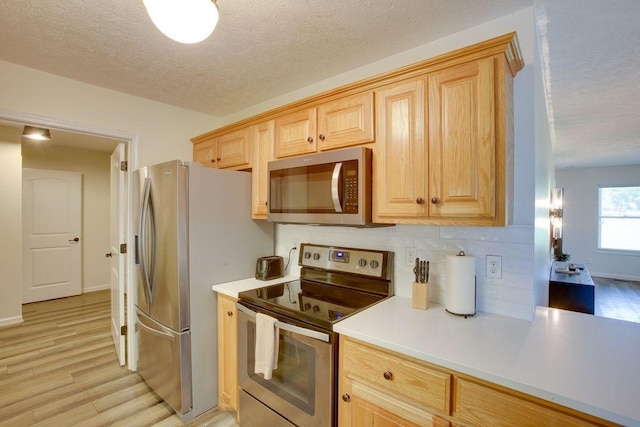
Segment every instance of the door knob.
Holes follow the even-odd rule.
[[[75,239],[70,239],[69,242],[78,242],[80,239],[77,237],[73,238]]]
[[[111,258],[113,254],[110,252],[108,253],[107,253],[104,255],[108,258]]]

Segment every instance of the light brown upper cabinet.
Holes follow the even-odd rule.
[[[412,79],[384,87],[376,91],[377,135],[373,159],[373,218],[375,222],[393,222],[399,219],[408,221],[428,216],[428,206],[423,202],[426,195],[427,171],[424,123],[425,112],[424,89],[424,79]]]
[[[365,144],[373,148],[373,222],[390,224],[405,223],[437,225],[504,226],[512,223],[513,199],[513,78],[524,65],[515,33],[510,33],[291,103],[192,138],[194,159],[211,167],[253,170],[253,219],[265,219],[267,210],[267,162],[272,159],[295,156]]]
[[[270,120],[250,127],[250,135],[253,153],[252,184],[252,217],[255,219],[267,219],[268,181],[268,162],[274,159],[274,121]]]
[[[505,226],[512,220],[513,144],[512,75],[503,53],[473,59],[440,68],[422,76],[383,87],[376,91],[377,137],[374,155],[374,189],[373,216],[374,222],[389,223],[413,223],[446,225]]]
[[[366,92],[347,96],[323,103],[315,107],[293,112],[282,116],[275,119],[275,138],[276,142],[275,153],[276,158],[293,156],[341,148],[373,142],[374,136],[373,91]]]
[[[194,143],[193,150],[193,157],[195,161],[199,162],[208,167],[223,169],[245,169],[251,167],[251,154],[248,128],[244,128],[239,130],[227,133],[214,138],[205,139]]]

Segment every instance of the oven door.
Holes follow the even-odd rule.
[[[335,384],[337,347],[334,334],[330,332],[321,332],[303,327],[290,319],[265,312],[279,321],[279,348],[277,368],[273,370],[271,379],[265,380],[262,374],[254,374],[255,354],[255,338],[256,332],[255,311],[237,303],[238,313],[238,357],[239,385],[241,389],[239,416],[243,426],[254,427],[272,427],[276,425],[289,426],[294,425],[307,427],[335,425]],[[274,424],[273,419],[278,413],[281,418],[281,423]],[[264,412],[256,411],[257,406]]]

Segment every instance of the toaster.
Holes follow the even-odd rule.
[[[283,259],[281,256],[267,256],[258,258],[256,265],[255,278],[259,280],[268,280],[283,277],[284,274]]]

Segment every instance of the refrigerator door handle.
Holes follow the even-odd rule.
[[[156,236],[153,205],[151,194],[151,180],[147,177],[145,180],[142,201],[142,205],[139,228],[140,244],[138,245],[140,266],[144,285],[144,290],[148,305],[151,306],[153,297],[153,289],[155,274]],[[150,236],[146,233],[151,232]],[[150,265],[146,264],[149,260]],[[148,245],[152,246],[149,249]]]
[[[137,326],[143,329],[147,332],[153,335],[170,340],[171,341],[175,341],[175,339],[173,335],[150,327],[146,325],[142,322],[137,322]]]

